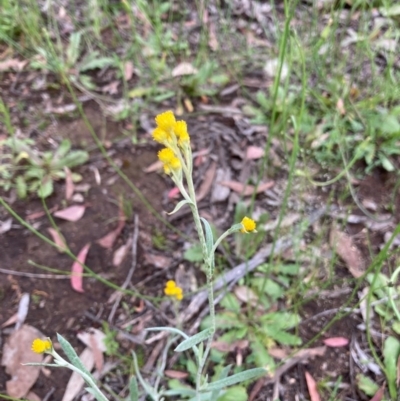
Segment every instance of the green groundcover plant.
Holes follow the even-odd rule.
[[[194,401],[213,401],[219,399],[227,390],[231,386],[263,376],[268,372],[266,368],[254,368],[229,376],[230,366],[223,367],[215,381],[210,382],[205,370],[216,328],[213,287],[214,269],[214,256],[217,248],[228,235],[239,232],[245,235],[256,231],[256,223],[249,217],[244,217],[241,222],[232,226],[226,231],[214,242],[213,233],[208,221],[199,215],[192,176],[193,161],[190,143],[190,138],[185,121],[176,121],[173,111],[168,111],[156,116],[157,126],[153,132],[153,139],[165,147],[159,151],[158,156],[163,165],[165,173],[169,175],[182,194],[183,200],[179,202],[171,213],[175,213],[184,206],[189,206],[191,210],[201,246],[203,259],[207,274],[207,286],[210,311],[209,315],[210,325],[205,329],[190,337],[178,328],[174,327],[158,327],[147,329],[154,331],[169,331],[172,336],[169,346],[180,337],[180,341],[174,352],[192,351],[196,368],[195,386],[170,389],[163,388],[160,384],[164,367],[160,368],[160,374],[152,385],[142,377],[139,369],[136,354],[132,354],[136,376],[132,377],[129,384],[131,401],[137,401],[140,394],[145,394],[155,401],[161,401],[168,397],[187,398]],[[65,367],[79,373],[85,381],[87,386],[86,390],[95,396],[98,401],[108,401],[107,397],[102,393],[90,372],[86,369],[70,344],[65,338],[58,334],[57,338],[69,361],[60,356],[55,350],[50,339],[35,339],[32,345],[32,350],[37,353],[47,353],[53,356],[54,364],[29,364],[44,366]],[[184,298],[183,290],[173,280],[169,280],[166,284],[164,291],[165,295],[170,297],[176,302],[180,302]],[[138,381],[142,387],[139,391]]]

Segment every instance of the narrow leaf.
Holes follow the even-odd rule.
[[[220,389],[224,387],[230,386],[237,383],[257,378],[263,376],[267,373],[267,370],[263,368],[254,368],[228,377],[224,379],[218,380],[209,384],[205,387],[204,391],[212,391]]]
[[[209,338],[213,332],[213,328],[208,328],[196,334],[180,343],[175,349],[176,352],[182,352],[193,347],[195,345]]]
[[[130,401],[138,401],[139,396],[138,387],[137,381],[135,376],[132,376],[131,380],[130,381],[129,387]]]
[[[193,203],[187,200],[183,200],[179,202],[175,207],[172,212],[168,213],[168,215],[171,215],[175,213],[181,209],[185,204],[192,204],[193,206]]]
[[[213,247],[213,235],[211,227],[207,220],[203,218],[201,218],[205,228],[206,245],[207,247],[208,254],[209,256],[211,252]]]
[[[85,367],[81,361],[73,348],[67,340],[61,335],[57,333],[57,338],[64,352],[68,358],[72,365],[73,365],[80,370],[86,374],[91,377],[90,373]]]
[[[231,365],[226,365],[221,371],[219,375],[218,380],[220,380],[225,379],[228,375],[231,368]],[[213,400],[217,400],[218,397],[221,390],[222,389],[217,389],[212,391],[210,399]]]

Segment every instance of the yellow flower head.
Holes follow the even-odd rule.
[[[187,125],[185,121],[177,121],[174,128],[174,131],[178,139],[178,143],[182,146],[184,143],[188,143],[190,140],[190,138],[187,129]]]
[[[174,115],[172,111],[169,110],[156,116],[155,119],[158,128],[167,132],[168,133],[172,131],[176,123],[176,120]]]
[[[178,171],[181,167],[181,163],[179,159],[172,150],[168,148],[164,148],[158,152],[158,156],[159,160],[163,163],[164,171],[168,174],[170,174],[172,170]]]
[[[31,348],[34,352],[39,354],[42,353],[48,352],[52,350],[52,343],[50,339],[43,340],[41,339],[35,339],[32,344]]]
[[[175,117],[172,111],[167,111],[156,116],[155,120],[157,125],[152,134],[155,141],[163,144],[168,147],[174,144],[178,143],[178,145],[182,147],[185,143],[189,143],[190,139],[187,129],[186,121],[176,121]]]
[[[175,281],[171,280],[170,280],[168,281],[167,281],[164,291],[165,295],[172,297],[179,301],[181,301],[183,298],[183,292],[182,288],[176,285]]]
[[[256,231],[256,222],[248,217],[244,217],[241,222],[242,226],[241,232],[243,233],[247,233],[251,232]]]
[[[168,133],[160,128],[156,127],[158,128],[155,128],[152,134],[154,140],[162,144],[169,141],[171,137]]]

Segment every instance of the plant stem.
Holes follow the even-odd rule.
[[[200,400],[200,391],[202,373],[209,353],[211,348],[211,345],[216,328],[213,287],[213,260],[212,255],[210,255],[207,249],[205,235],[198,210],[193,182],[191,174],[186,174],[186,178],[188,187],[189,195],[193,203],[191,206],[192,213],[195,225],[200,241],[202,248],[203,257],[207,270],[207,285],[209,305],[212,330],[209,339],[208,337],[206,348],[202,357],[199,363],[196,379],[196,399]]]

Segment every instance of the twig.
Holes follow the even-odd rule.
[[[134,215],[134,230],[132,242],[132,260],[131,267],[126,278],[124,282],[121,286],[121,290],[125,290],[128,286],[131,281],[134,272],[137,264],[137,245],[139,230],[139,220],[138,215]],[[123,294],[121,291],[117,291],[116,298],[108,318],[108,323],[112,323],[117,309],[122,298]]]
[[[63,275],[47,274],[43,274],[24,272],[19,272],[7,269],[0,268],[0,273],[13,275],[15,276],[19,276],[32,278],[45,279],[70,279],[71,276],[69,274]]]
[[[133,335],[118,327],[110,324],[110,329],[118,331],[119,335],[124,338],[136,344],[143,345],[144,336],[142,335]],[[85,311],[84,316],[98,323],[102,324],[106,321],[97,317],[93,314],[89,312]]]

